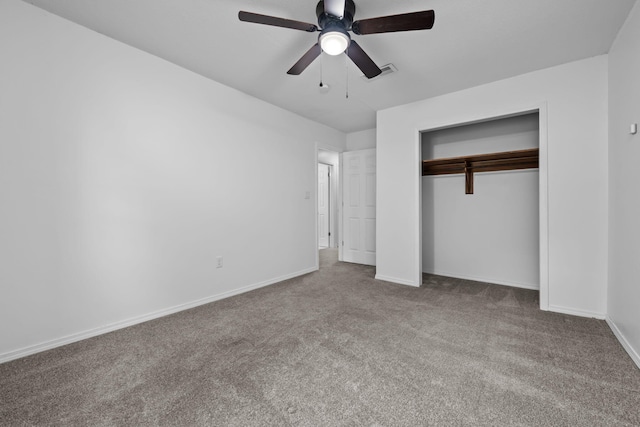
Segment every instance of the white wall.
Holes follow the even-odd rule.
[[[369,149],[376,147],[376,128],[356,132],[348,133],[346,136],[346,151],[355,151]]]
[[[609,61],[609,199],[610,206],[609,219],[609,268],[608,315],[610,324],[636,362],[640,367],[640,287],[638,283],[640,279],[640,193],[637,186],[640,181],[640,171],[637,165],[637,160],[640,156],[640,134],[630,135],[629,128],[631,123],[640,123],[640,3],[634,7],[610,52]]]
[[[422,272],[539,290],[539,190],[537,169],[474,174],[474,195],[465,194],[465,175],[422,176]],[[422,134],[422,159],[455,157],[467,155],[537,148],[539,140],[537,113],[428,132]]]
[[[0,5],[0,347],[0,362],[53,346],[316,269],[316,145],[345,148],[345,135],[270,105],[42,11],[18,0],[1,0]],[[214,259],[224,255],[224,267],[216,270]]]
[[[541,109],[541,141],[547,141],[548,147],[541,155],[546,156],[548,171],[540,170],[541,184],[548,178],[548,215],[542,222],[548,221],[548,295],[542,288],[545,277],[541,277],[541,306],[556,311],[588,316],[604,317],[606,310],[607,246],[607,56],[600,56],[519,76],[466,90],[378,112],[377,121],[378,182],[377,277],[414,286],[420,284],[420,260],[419,131],[503,116],[517,112]]]

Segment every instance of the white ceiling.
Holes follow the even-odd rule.
[[[308,22],[316,24],[316,0],[24,0],[30,3],[96,31],[273,104],[344,132],[352,132],[375,127],[375,111],[580,59],[607,53],[636,0],[356,0],[356,19],[433,9],[437,15],[433,30],[358,36],[353,37],[379,66],[393,62],[399,72],[371,81],[362,80],[360,71],[344,56],[334,57],[323,55],[299,76],[290,76],[285,73],[316,41],[318,34],[241,22],[237,18],[238,10],[243,10]],[[332,87],[327,94],[319,91],[321,68],[324,82]],[[347,79],[349,98],[345,96]]]

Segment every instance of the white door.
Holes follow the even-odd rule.
[[[376,265],[376,243],[375,239],[376,221],[376,149],[358,151],[348,152],[343,153],[344,176],[343,185],[343,261],[371,265]]]
[[[330,170],[328,165],[324,164],[318,164],[318,225],[319,247],[323,248],[329,246],[330,242],[330,205],[329,201],[330,191],[330,181],[329,176]]]

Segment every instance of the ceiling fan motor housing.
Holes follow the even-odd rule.
[[[325,12],[324,0],[318,2],[316,9],[316,13],[318,20],[319,27],[324,30],[329,26],[336,23],[341,26],[346,30],[351,29],[356,9],[355,4],[352,0],[345,0],[345,10],[342,18],[331,15]]]

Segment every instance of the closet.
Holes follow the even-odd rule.
[[[539,122],[538,113],[533,113],[422,133],[422,232],[423,272],[440,275],[533,289],[539,289],[539,187],[538,168]]]

